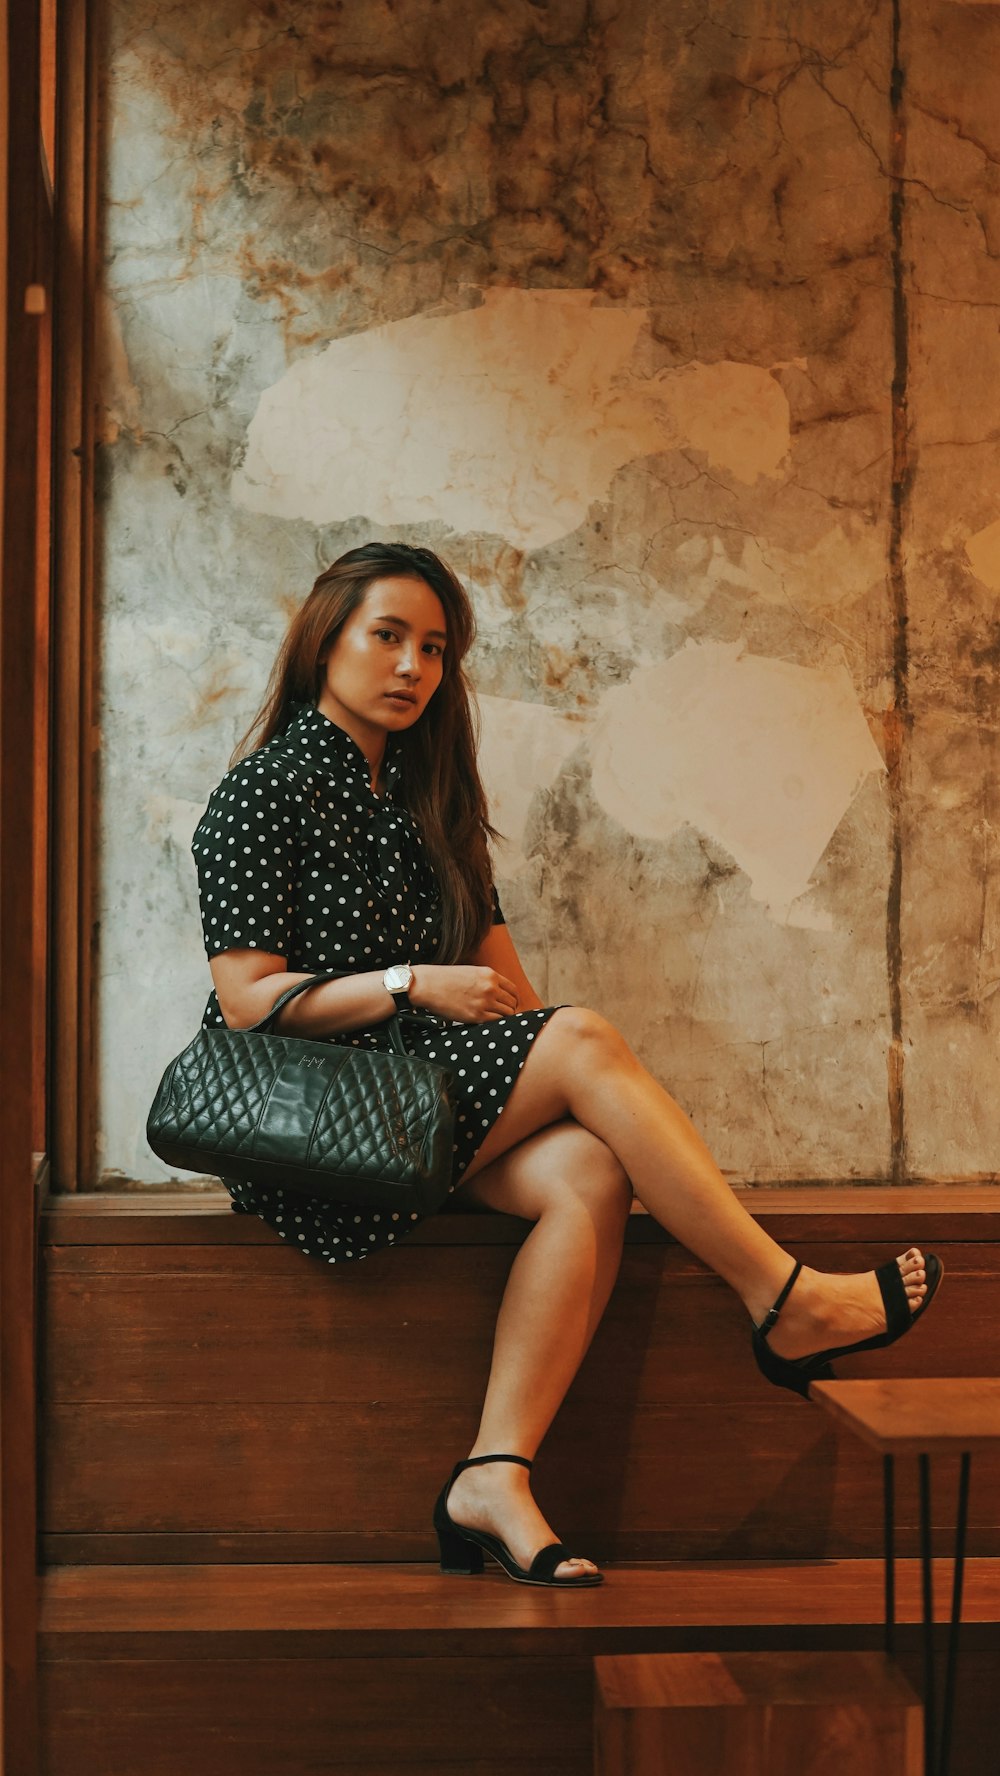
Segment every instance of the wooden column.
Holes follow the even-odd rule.
[[[2,243],[0,375],[3,418],[0,468],[2,597],[0,604],[0,1211],[0,1762],[3,1776],[31,1776],[37,1766],[36,1381],[36,1177],[46,1141],[45,980],[47,953],[47,788],[50,432],[52,268],[52,183],[44,139],[43,70],[52,85],[51,6],[43,13],[38,0],[0,0],[0,239]]]
[[[51,1153],[52,1185],[57,1189],[87,1188],[94,1183],[95,1093],[93,1070],[93,846],[96,659],[93,598],[95,403],[93,381],[97,222],[97,76],[94,26],[85,0],[60,0],[58,24],[58,141],[56,195],[57,263],[55,302],[56,355],[59,368],[54,404],[54,562],[51,834],[54,866],[52,884],[51,1074],[52,1078]]]

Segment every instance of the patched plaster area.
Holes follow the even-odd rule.
[[[623,685],[607,689],[592,721],[514,699],[482,697],[483,733],[480,755],[495,822],[505,836],[498,856],[505,876],[515,876],[527,863],[527,823],[535,791],[551,789],[566,760],[579,746],[590,767],[593,796],[603,811],[634,836],[668,842],[686,823],[721,844],[749,878],[751,895],[781,924],[831,930],[830,917],[806,901],[816,866],[868,774],[885,770],[843,660],[835,655],[817,669],[747,654],[736,644],[687,642],[670,660],[638,668]]]
[[[298,361],[260,397],[232,486],[236,503],[261,514],[322,524],[363,516],[381,526],[441,522],[458,532],[497,534],[523,550],[542,548],[577,529],[623,464],[658,452],[687,447],[743,484],[778,475],[789,450],[790,418],[787,396],[768,369],[742,362],[693,363],[644,375],[635,352],[647,321],[646,309],[595,307],[591,291],[487,289],[481,305],[455,314],[418,316],[360,331]]]
[[[832,658],[821,667],[808,668],[744,653],[739,644],[687,642],[669,661],[639,668],[624,685],[609,689],[603,698],[591,741],[593,794],[603,810],[634,834],[666,840],[686,822],[721,842],[750,880],[752,894],[778,921],[829,928],[826,916],[795,905],[807,892],[818,861],[868,773],[885,769],[842,659]]]
[[[968,538],[965,544],[965,552],[973,572],[980,581],[994,591],[1000,591],[1000,520],[996,520]]]
[[[497,848],[497,863],[505,878],[517,875],[528,861],[526,832],[530,809],[536,792],[552,788],[567,758],[588,736],[592,723],[585,718],[564,714],[547,706],[517,699],[481,695],[478,700],[483,720],[478,758],[490,809],[491,821],[503,837]]]

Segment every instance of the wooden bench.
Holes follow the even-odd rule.
[[[452,1462],[472,1446],[498,1303],[524,1223],[491,1214],[439,1215],[378,1260],[336,1270],[291,1251],[255,1218],[231,1215],[225,1192],[53,1198],[43,1214],[42,1551],[45,1561],[431,1559],[430,1506]],[[872,1557],[881,1549],[881,1489],[871,1464],[805,1403],[764,1383],[750,1357],[748,1316],[731,1292],[644,1216],[636,1215],[610,1308],[537,1464],[538,1495],[563,1536],[600,1559]],[[940,1308],[895,1349],[854,1359],[844,1374],[966,1374],[1000,1367],[1000,1318],[996,1311],[1000,1226],[992,1189],[760,1191],[746,1197],[764,1225],[810,1264],[845,1269],[870,1264],[913,1238],[942,1250],[949,1273]],[[1000,1554],[1000,1463],[984,1461],[970,1528],[970,1553]],[[917,1488],[909,1481],[896,1504],[900,1553],[917,1553]]]
[[[293,1776],[321,1768],[341,1775],[588,1776],[595,1657],[630,1652],[876,1650],[882,1633],[881,1486],[870,1461],[805,1402],[767,1387],[751,1361],[746,1314],[729,1291],[642,1215],[634,1216],[613,1303],[537,1465],[538,1496],[563,1535],[611,1566],[603,1588],[570,1595],[517,1588],[497,1572],[469,1581],[438,1573],[429,1512],[445,1472],[473,1438],[499,1296],[525,1224],[489,1214],[442,1214],[380,1260],[337,1272],[295,1254],[218,1190],[54,1199],[44,1208],[42,1236],[42,1703],[46,1776]],[[1000,1354],[994,1291],[1000,1246],[993,1191],[750,1191],[751,1208],[805,1262],[848,1270],[917,1240],[942,1252],[949,1271],[943,1309],[894,1349],[855,1361],[850,1373],[973,1373]],[[982,1708],[963,1722],[950,1776],[980,1776],[999,1726],[987,1676],[1000,1648],[998,1489],[985,1464],[970,1527],[963,1671]],[[897,1507],[900,1656],[919,1670],[916,1495],[901,1486]]]

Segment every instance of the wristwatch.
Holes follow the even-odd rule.
[[[410,1008],[409,989],[413,980],[413,971],[409,964],[397,964],[389,967],[383,975],[383,984],[394,999],[397,1013]]]

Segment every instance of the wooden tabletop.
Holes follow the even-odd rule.
[[[961,1453],[1000,1445],[1000,1377],[963,1378],[938,1377],[930,1379],[909,1378],[815,1382],[811,1386],[808,1398],[875,1449],[888,1454],[919,1453]]]

